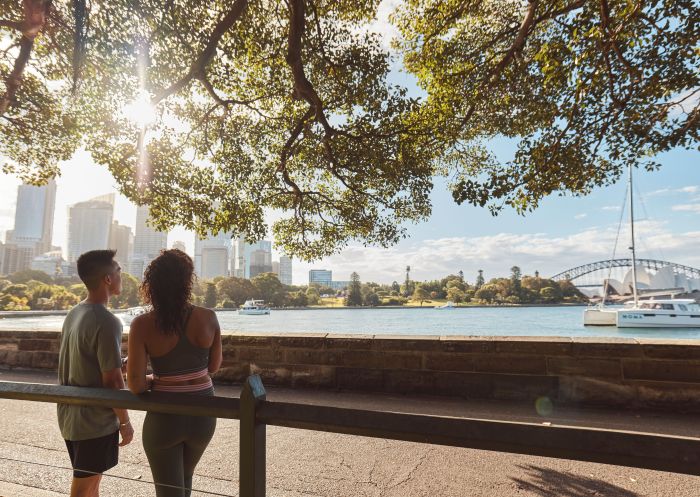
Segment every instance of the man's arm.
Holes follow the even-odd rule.
[[[120,446],[128,445],[132,441],[134,433],[133,427],[131,425],[128,412],[126,409],[122,409],[112,408],[119,420],[120,425],[119,429],[122,439]],[[117,368],[102,373],[102,381],[103,387],[118,390],[125,389],[121,368]]]

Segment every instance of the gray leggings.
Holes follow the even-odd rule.
[[[180,488],[192,489],[192,478],[195,468],[214,433],[216,425],[216,418],[154,413],[148,412],[143,427],[142,441],[151,469],[156,488],[156,497],[190,497],[191,491]]]

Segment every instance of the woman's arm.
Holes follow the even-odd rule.
[[[209,373],[215,373],[221,366],[223,358],[222,353],[221,332],[219,323],[215,313],[212,311],[212,325],[214,326],[215,332],[214,340],[210,349],[208,369]]]
[[[148,357],[143,336],[145,331],[142,325],[142,320],[137,317],[131,322],[128,340],[128,350],[127,373],[128,389],[135,394],[139,394],[145,391],[149,388],[149,379],[146,374],[147,363]]]

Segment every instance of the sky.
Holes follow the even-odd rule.
[[[408,226],[409,238],[388,249],[353,244],[334,256],[312,263],[293,262],[293,284],[307,284],[309,269],[331,269],[335,280],[348,280],[351,272],[358,272],[362,280],[388,283],[405,279],[405,266],[411,266],[411,278],[418,281],[439,278],[462,270],[468,282],[473,282],[479,269],[483,269],[486,278],[509,275],[511,266],[518,265],[524,275],[539,271],[542,276],[549,276],[579,265],[611,258],[626,190],[624,178],[613,186],[597,189],[587,197],[548,197],[536,211],[523,216],[508,210],[494,218],[488,210],[454,203],[443,179],[438,179],[432,193],[433,213],[427,222]],[[640,170],[635,173],[636,228],[638,257],[664,260],[700,268],[700,151],[675,150],[656,158],[663,165],[659,171],[649,172]],[[66,249],[67,206],[108,192],[116,192],[115,183],[105,168],[95,165],[87,152],[78,152],[72,159],[61,164],[61,175],[58,179],[53,244]],[[4,241],[5,231],[13,227],[18,179],[0,173],[0,240]],[[136,208],[125,198],[117,193],[114,218],[122,224],[135,226]],[[380,5],[379,18],[371,28],[385,37],[387,48],[389,37],[396,32],[385,20],[397,0],[386,0]],[[193,253],[194,235],[180,228],[169,232],[168,247],[178,240],[185,242],[188,252]],[[627,223],[617,246],[617,257],[629,257]],[[512,154],[512,143],[491,142],[496,155],[507,157]],[[419,94],[415,84],[403,75],[396,73],[391,78],[407,86],[412,94]],[[273,260],[280,256],[273,248]]]

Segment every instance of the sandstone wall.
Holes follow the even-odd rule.
[[[260,374],[267,385],[406,394],[420,394],[515,400],[532,400],[545,396],[557,403],[677,409],[700,412],[700,341],[678,340],[646,340],[599,338],[517,337],[462,337],[308,334],[235,333],[223,335],[224,360],[222,368],[215,376],[217,382],[241,383],[249,374]],[[0,332],[0,366],[56,369],[59,332]]]

